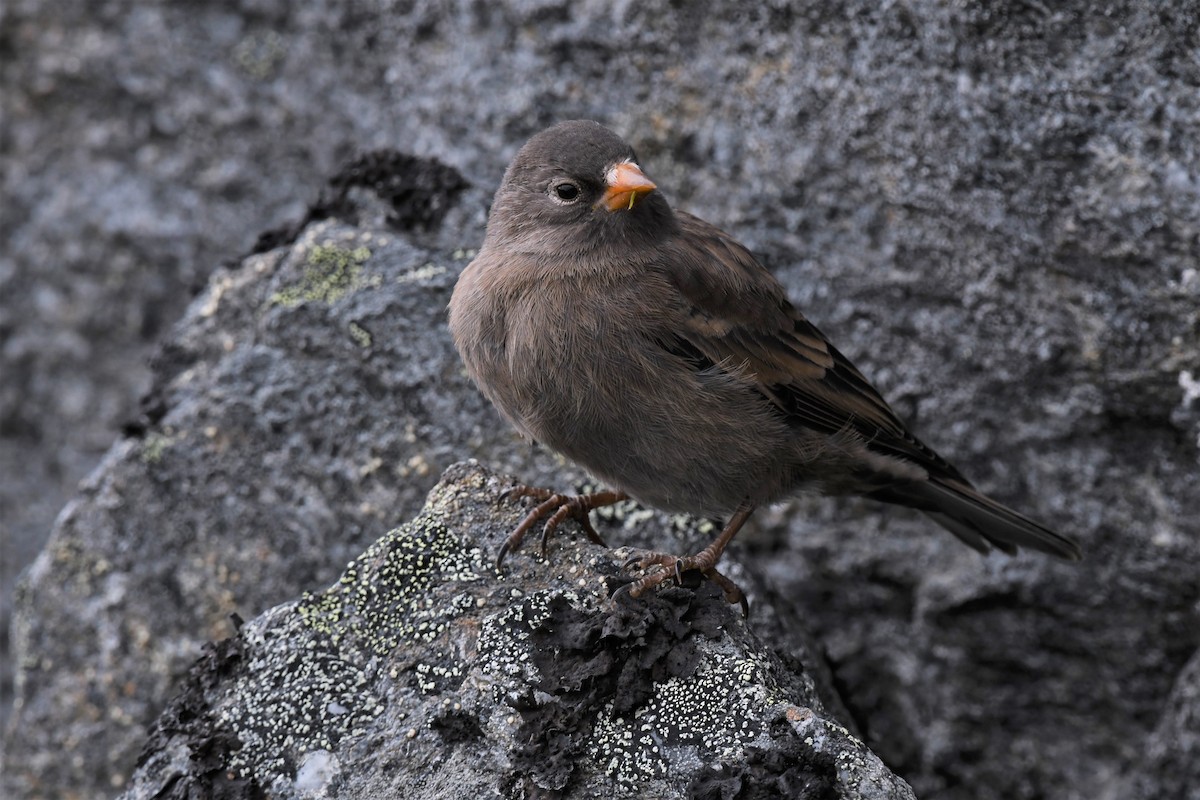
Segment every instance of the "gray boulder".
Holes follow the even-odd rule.
[[[178,693],[204,643],[228,638],[231,612],[249,619],[329,583],[376,539],[417,513],[441,470],[468,455],[525,481],[568,487],[584,476],[513,438],[463,377],[442,326],[450,285],[480,239],[487,199],[510,155],[529,134],[563,117],[596,117],[628,136],[673,202],[732,230],[787,283],[794,300],[875,381],[915,429],[991,493],[1083,541],[1086,562],[1067,566],[1035,556],[979,558],[916,517],[863,502],[798,499],[759,515],[730,553],[769,586],[755,606],[799,616],[826,656],[836,690],[866,744],[925,798],[1190,797],[1198,793],[1196,659],[1200,641],[1200,498],[1195,491],[1200,435],[1200,173],[1193,133],[1200,128],[1195,4],[951,5],[947,3],[738,4],[603,3],[233,5],[12,3],[0,10],[0,164],[2,172],[0,279],[0,578],[10,583],[69,498],[12,602],[13,711],[5,728],[0,797],[110,796],[128,785],[147,728]],[[356,163],[379,180],[348,179],[338,165],[383,148],[436,157],[466,177],[467,189],[393,153]],[[659,526],[607,532],[612,544],[647,545]],[[312,202],[327,175],[339,174],[346,202]],[[278,229],[251,258],[239,258],[265,229]]]
[[[643,600],[611,600],[623,553],[596,547],[581,537],[557,537],[546,560],[515,556],[502,574],[494,568],[494,532],[515,526],[521,512],[497,505],[497,497],[510,485],[473,463],[450,468],[415,519],[374,542],[332,586],[271,610],[209,649],[156,724],[125,800],[208,796],[338,797],[695,797],[914,798],[911,790],[826,710],[804,665],[822,661],[772,615],[750,627],[714,588],[673,588]]]

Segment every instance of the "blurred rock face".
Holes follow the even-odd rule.
[[[443,466],[472,455],[532,479],[569,480],[551,459],[527,456],[462,378],[442,327],[445,292],[481,233],[487,198],[516,147],[558,118],[593,116],[627,136],[675,204],[730,229],[787,281],[794,301],[856,361],[922,435],[995,495],[1082,539],[1090,558],[1075,569],[1028,558],[980,561],[916,519],[862,504],[797,501],[765,516],[741,550],[814,631],[869,744],[924,797],[1087,797],[1119,785],[1128,796],[1178,796],[1194,784],[1197,622],[1197,496],[1200,187],[1192,134],[1200,121],[1193,13],[1116,6],[1104,17],[1086,6],[961,9],[932,3],[740,9],[647,2],[614,9],[603,3],[478,4],[473,7],[249,4],[234,8],[13,3],[0,14],[2,179],[0,278],[0,574],[10,586],[67,499],[72,500],[16,600],[0,609],[11,614],[21,677],[7,735],[0,795],[110,794],[128,778],[143,734],[206,639],[224,637],[230,610],[247,617],[329,581],[374,538],[412,515]],[[385,201],[342,240],[323,242],[324,229],[293,230],[297,247],[238,261],[262,232],[300,220],[326,180],[358,153],[386,148],[440,158],[474,186],[451,204],[447,222],[414,231]]]

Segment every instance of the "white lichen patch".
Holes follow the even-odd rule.
[[[577,607],[581,599],[576,594],[547,591],[532,593],[504,608],[499,614],[490,616],[483,620],[478,646],[479,656],[475,666],[475,671],[497,679],[493,686],[493,699],[499,703],[504,692],[520,684],[535,684],[541,679],[532,660],[530,641],[533,633],[549,618],[551,612],[550,601],[561,596]]]
[[[348,330],[351,337],[360,347],[365,348],[371,347],[373,342],[373,338],[368,330],[364,328],[356,322],[352,321],[348,323]]]
[[[371,689],[369,676],[356,665],[332,653],[313,647],[277,659],[267,658],[253,664],[249,673],[240,679],[229,702],[220,709],[219,717],[222,726],[234,732],[243,746],[231,755],[230,764],[236,770],[267,776],[285,771],[288,759],[323,750],[333,751],[344,738],[362,736],[371,720],[383,711],[383,705]]]
[[[463,671],[460,665],[456,664],[448,667],[438,664],[419,663],[415,666],[414,671],[418,687],[423,694],[434,694],[440,692],[450,685],[457,685],[463,677]]]
[[[650,781],[685,773],[706,762],[740,760],[746,746],[765,739],[760,720],[767,718],[764,710],[771,704],[762,687],[775,685],[763,663],[749,658],[730,659],[711,650],[696,672],[688,678],[671,678],[657,685],[651,698],[630,715],[617,716],[610,704],[600,716],[586,751],[596,767],[625,796],[634,796]]]
[[[349,565],[336,586],[320,594],[306,596],[297,610],[307,625],[315,631],[329,636],[334,644],[340,644],[348,637],[377,656],[384,656],[402,642],[414,639],[429,642],[439,637],[450,620],[466,611],[466,606],[460,602],[450,606],[430,602],[429,590],[434,584],[478,581],[484,558],[479,548],[466,548],[435,514],[426,514],[381,538]]]
[[[344,741],[364,736],[373,720],[384,711],[385,697],[397,683],[393,669],[380,675],[390,654],[401,644],[426,646],[440,639],[456,618],[477,611],[473,595],[459,590],[447,596],[444,587],[477,581],[485,560],[479,549],[467,547],[448,529],[436,505],[414,521],[382,537],[349,565],[337,583],[323,592],[306,595],[299,603],[270,612],[245,632],[248,644],[258,653],[219,712],[222,726],[234,732],[242,746],[231,757],[231,766],[238,771],[257,776],[267,784],[312,752],[336,752]],[[445,653],[429,651],[429,658],[411,667],[414,688],[421,693],[432,694],[462,682],[463,666]]]

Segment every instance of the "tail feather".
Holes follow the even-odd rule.
[[[1069,560],[1079,560],[1082,555],[1081,547],[1072,540],[1053,531],[988,497],[966,484],[933,478],[929,480],[891,486],[881,499],[914,507],[922,511],[968,545],[981,552],[988,552],[991,546],[1013,555],[1019,547],[1030,548]]]
[[[924,513],[973,549],[983,554],[991,552],[993,548],[998,548],[1010,555],[1014,555],[1019,551],[1016,547],[1006,542],[987,538],[976,530],[968,525],[942,513],[931,511],[925,511]]]

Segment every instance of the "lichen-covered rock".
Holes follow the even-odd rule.
[[[213,795],[367,798],[522,797],[671,797],[912,798],[911,790],[826,710],[812,677],[796,665],[820,661],[813,653],[787,650],[797,639],[774,633],[775,650],[712,588],[666,590],[643,599],[609,599],[624,578],[616,567],[621,555],[567,535],[554,539],[547,560],[520,551],[497,573],[490,549],[521,512],[496,505],[506,484],[474,463],[450,468],[417,518],[382,537],[351,563],[336,585],[275,608],[241,627],[236,636],[211,646],[156,725],[125,800]]]
[[[567,488],[579,473],[514,438],[463,375],[443,324],[450,286],[482,238],[487,203],[510,156],[527,136],[559,118],[595,117],[626,136],[676,207],[697,213],[737,235],[782,279],[794,301],[878,386],[916,431],[992,494],[1083,542],[1085,561],[1066,566],[1033,556],[978,558],[913,514],[864,502],[800,499],[758,512],[730,553],[766,577],[754,627],[772,612],[811,632],[861,737],[926,800],[1084,800],[1136,786],[1135,798],[1195,794],[1200,705],[1195,666],[1200,645],[1200,492],[1195,491],[1200,435],[1200,148],[1200,92],[1194,3],[946,3],[939,0],[739,3],[571,0],[502,3],[282,2],[211,3],[21,0],[0,5],[0,342],[0,627],[7,612],[5,592],[69,500],[13,601],[12,651],[0,635],[0,718],[12,698],[0,767],[0,798],[108,797],[127,784],[147,725],[161,714],[206,641],[227,637],[231,612],[249,618],[334,579],[348,560],[418,509],[443,468],[470,455],[527,481]],[[651,531],[630,529],[610,542],[652,546]],[[314,756],[303,773],[316,781],[332,764]]]

